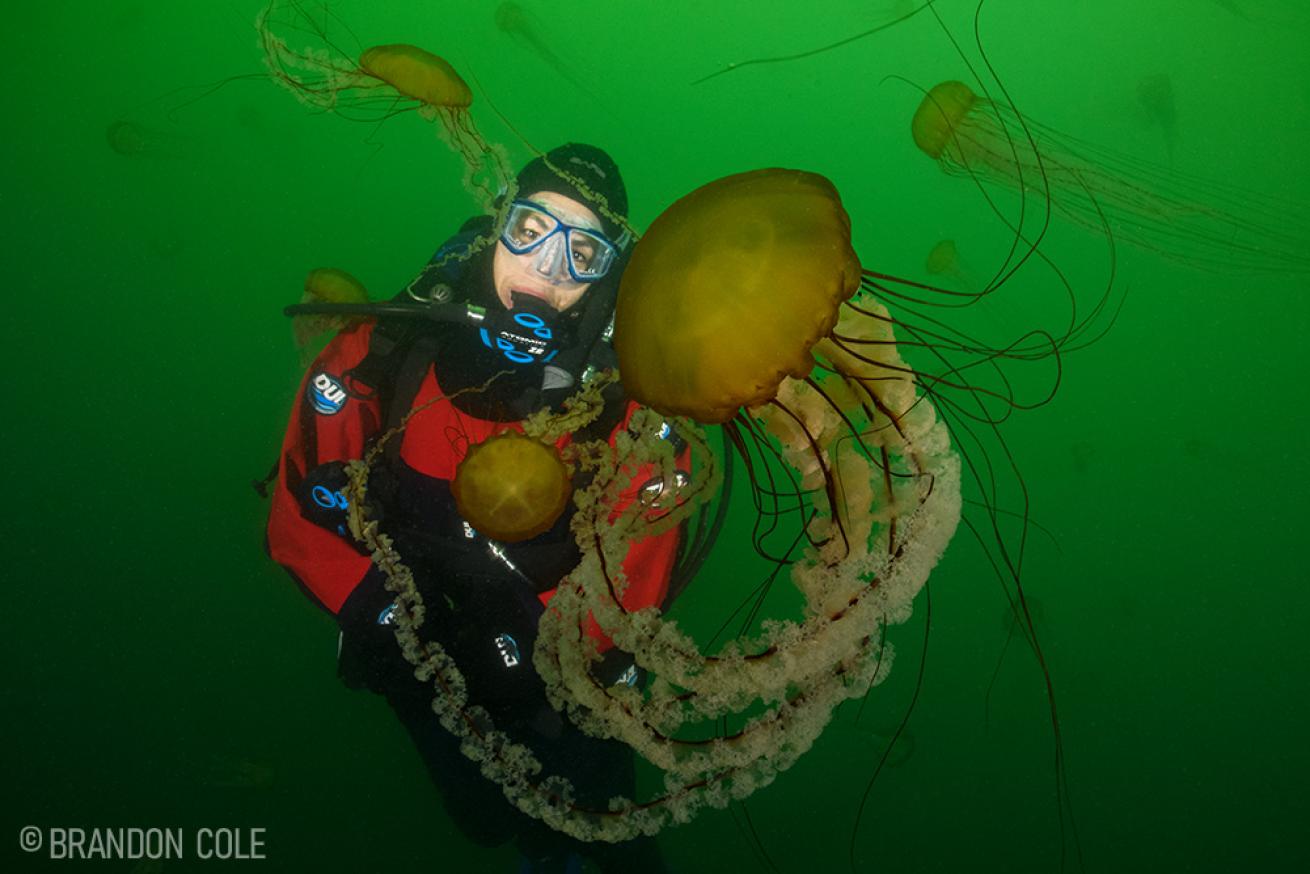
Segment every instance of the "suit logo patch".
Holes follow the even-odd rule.
[[[308,386],[308,397],[317,413],[324,415],[334,415],[344,407],[347,397],[346,392],[339,381],[325,372],[321,372],[314,375]]]

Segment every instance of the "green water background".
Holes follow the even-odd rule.
[[[0,332],[6,352],[4,445],[8,448],[3,626],[4,870],[60,867],[17,850],[20,826],[264,826],[268,871],[514,871],[514,852],[473,848],[452,828],[403,731],[380,700],[346,691],[333,676],[335,629],[262,554],[264,504],[247,485],[273,460],[300,373],[280,307],[295,300],[309,267],[342,266],[382,295],[400,287],[471,208],[456,159],[416,115],[375,128],[308,111],[267,81],[237,81],[178,110],[207,83],[262,69],[253,26],[258,2],[175,3],[31,3],[5,13],[9,61],[4,99],[2,248],[10,292]],[[1113,332],[1067,361],[1058,398],[1006,427],[1046,536],[1033,533],[1024,570],[1059,701],[1072,803],[1087,871],[1285,870],[1305,861],[1307,607],[1304,328],[1310,305],[1305,275],[1207,275],[1138,251],[1121,251],[1119,280],[1129,299]],[[542,40],[589,82],[590,98],[556,73],[531,46],[496,29],[491,1],[334,5],[363,45],[408,40],[449,56],[537,147],[574,139],[604,144],[622,165],[640,227],[678,195],[722,174],[771,165],[824,172],[840,188],[865,266],[924,280],[923,257],[936,240],[954,237],[974,275],[990,274],[1006,240],[968,183],[947,177],[911,146],[906,127],[918,97],[889,73],[926,85],[968,72],[927,16],[819,57],[688,84],[729,62],[823,45],[890,17],[897,3],[524,2]],[[1135,97],[1144,76],[1168,74],[1179,106],[1176,168],[1310,203],[1308,14],[1290,1],[986,2],[982,42],[1021,109],[1052,126],[1144,159],[1166,161],[1165,140]],[[857,836],[859,871],[1055,871],[1060,854],[1051,726],[1033,657],[1012,645],[987,703],[984,697],[1007,634],[1005,599],[978,550],[962,532],[932,577],[931,637],[909,759],[885,771],[871,794]],[[782,872],[841,870],[866,780],[913,690],[925,609],[891,635],[902,658],[857,725],[848,707],[805,759],[747,804],[759,841]],[[767,870],[731,814],[713,811],[659,838],[678,872]],[[754,584],[741,513],[696,588],[707,615],[723,615]],[[1013,283],[1006,304],[972,317],[1004,335],[1052,317],[1050,277],[1033,270]],[[1106,246],[1092,234],[1057,226],[1052,251],[1091,297],[1105,279]],[[940,8],[972,59],[970,1],[947,0]],[[527,154],[482,101],[474,116],[489,137]],[[139,126],[140,148],[111,150],[105,132],[117,120]],[[190,871],[223,866],[189,860],[135,870]],[[135,862],[80,862],[62,868],[131,871]]]

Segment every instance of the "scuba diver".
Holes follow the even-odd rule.
[[[606,872],[666,871],[654,838],[644,837],[618,844],[582,843],[519,811],[459,748],[432,710],[432,684],[417,681],[390,628],[394,596],[365,550],[353,540],[346,524],[345,464],[364,455],[374,440],[399,424],[410,410],[434,402],[410,420],[398,439],[389,440],[368,478],[368,509],[408,563],[428,611],[421,633],[449,651],[468,683],[469,699],[489,710],[495,725],[534,750],[548,772],[571,780],[579,802],[604,809],[611,796],[634,794],[634,753],[623,743],[589,737],[551,707],[531,661],[538,620],[559,582],[581,558],[565,513],[548,532],[519,543],[491,542],[461,519],[450,490],[456,467],[471,447],[543,408],[559,408],[591,371],[615,367],[608,336],[630,236],[613,217],[627,215],[627,193],[614,161],[599,148],[569,143],[529,162],[517,176],[517,192],[497,229],[488,216],[471,220],[391,303],[296,305],[287,312],[372,315],[338,332],[306,373],[283,442],[267,531],[267,552],[340,624],[338,674],[347,685],[383,695],[408,730],[453,821],[469,839],[486,848],[516,840],[523,872],[580,871],[584,855]],[[681,533],[676,530],[632,544],[623,566],[630,584],[621,601],[628,610],[667,605],[676,594]],[[615,440],[635,409],[617,382],[607,388],[603,413],[572,438]],[[645,682],[641,670],[597,628],[589,628],[603,655],[591,671],[604,684]],[[654,478],[625,499],[663,490]],[[688,450],[676,445],[682,467]]]

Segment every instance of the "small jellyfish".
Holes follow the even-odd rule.
[[[118,119],[109,124],[105,131],[106,140],[112,151],[127,158],[141,160],[164,159],[178,159],[186,156],[190,148],[190,140],[179,134],[151,127],[126,119]]]
[[[1138,82],[1137,89],[1138,102],[1152,125],[1159,128],[1164,139],[1169,162],[1173,164],[1177,138],[1177,112],[1172,81],[1167,74],[1159,73],[1144,77]]]
[[[537,17],[522,5],[511,0],[506,0],[497,6],[494,19],[497,28],[531,51],[560,76],[586,95],[595,99],[595,95],[586,83],[586,78],[578,73],[575,66],[562,58],[543,38],[543,26]]]
[[[306,278],[300,304],[327,303],[367,303],[369,299],[365,288],[356,278],[344,271],[333,268],[319,268],[310,271]],[[340,331],[359,318],[327,315],[297,315],[292,318],[293,338],[297,349],[306,350],[314,339],[330,331]]]
[[[459,513],[475,530],[493,540],[511,543],[529,539],[548,531],[567,508],[572,492],[570,473],[554,447],[514,431],[506,431],[472,447],[457,469],[451,488]]]
[[[1060,133],[1018,113],[1010,104],[981,97],[961,81],[946,81],[928,90],[913,116],[911,131],[915,144],[947,174],[966,177],[977,183],[992,184],[1044,199],[1054,213],[1112,239],[1127,242],[1165,258],[1212,271],[1310,273],[1310,232],[1303,212],[1279,197],[1251,193],[1224,183],[1202,180],[1105,149]]]
[[[960,255],[955,240],[943,239],[934,245],[925,259],[925,270],[931,275],[944,278],[960,288],[971,291],[977,290],[978,284],[974,274],[965,264]]]

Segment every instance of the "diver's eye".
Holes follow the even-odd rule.
[[[572,254],[575,265],[580,268],[589,269],[594,259],[594,251],[583,248],[574,248]]]
[[[524,209],[513,223],[510,235],[517,244],[524,245],[532,243],[548,235],[553,229],[553,224],[547,217]]]

